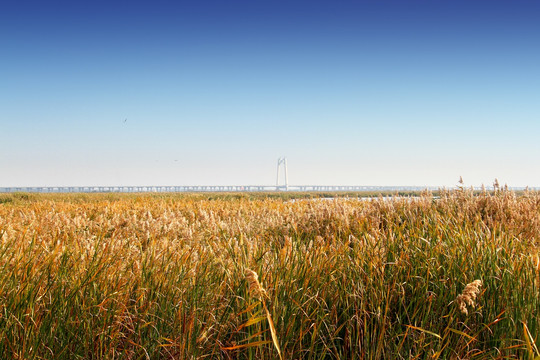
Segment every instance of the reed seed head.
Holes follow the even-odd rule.
[[[249,289],[250,293],[261,300],[265,297],[266,297],[266,292],[265,290],[260,283],[258,278],[258,274],[254,271],[249,269],[247,269],[245,273],[246,279],[248,281]]]
[[[467,285],[461,294],[457,296],[456,301],[459,309],[463,314],[468,315],[467,306],[473,307],[477,306],[475,302],[477,297],[480,292],[480,288],[482,285],[482,280],[475,280]]]
[[[292,245],[291,240],[289,236],[286,236],[284,242],[284,244],[281,250],[280,251],[280,257],[281,261],[283,261],[288,257],[289,257],[292,251]]]

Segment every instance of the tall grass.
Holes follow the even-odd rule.
[[[279,198],[253,197],[155,196],[145,195],[37,196],[0,203],[0,359],[269,359],[458,359],[531,358],[539,357],[540,333],[540,250],[540,195],[530,192],[520,195],[504,190],[476,195],[465,189],[442,191],[436,199],[427,192],[419,198],[369,201],[343,199],[286,201]],[[462,312],[462,295],[474,291],[474,303],[465,303],[467,312]],[[261,292],[254,291],[253,278],[245,278],[249,270],[257,274]],[[467,286],[477,279],[483,284],[475,290]]]

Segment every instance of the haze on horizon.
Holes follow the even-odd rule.
[[[4,3],[0,15],[0,186],[205,185],[274,184],[278,156],[288,157],[289,184],[454,186],[461,175],[467,186],[492,185],[494,178],[511,186],[540,186],[540,21],[540,1],[431,1],[425,0],[315,1],[100,1],[30,1]]]

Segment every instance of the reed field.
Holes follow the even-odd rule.
[[[504,189],[477,193],[460,188],[408,198],[360,200],[355,198],[317,199],[295,199],[264,195],[84,194],[62,195],[11,194],[0,196],[0,359],[516,359],[536,359],[540,357],[540,194],[532,192],[518,194]]]

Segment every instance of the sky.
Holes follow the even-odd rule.
[[[7,1],[0,3],[0,186],[222,185],[271,185],[276,183],[277,159],[287,157],[289,185],[455,186],[461,176],[467,186],[491,185],[495,179],[510,186],[540,186],[540,2],[533,0],[364,0],[136,1]]]

